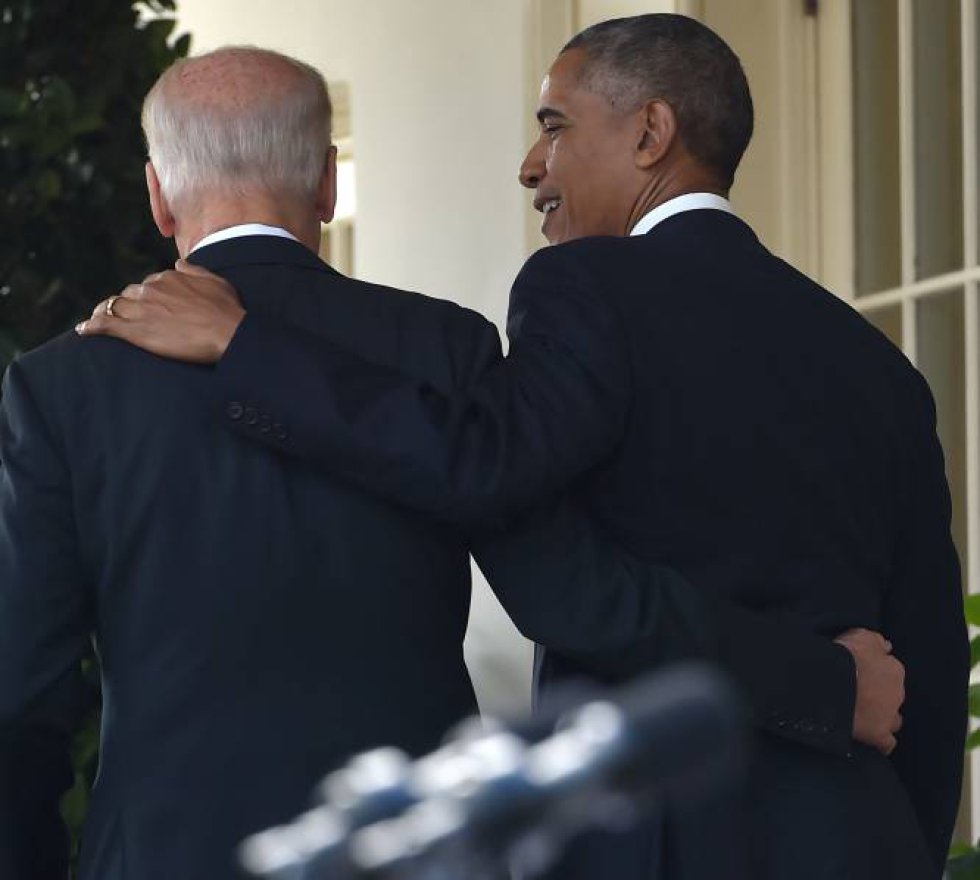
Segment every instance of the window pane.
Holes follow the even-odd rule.
[[[960,269],[963,264],[962,127],[960,0],[913,0],[913,61],[915,117],[916,231],[916,278],[924,278]]]
[[[953,501],[953,535],[965,572],[967,557],[966,500],[966,481],[964,299],[963,290],[957,290],[924,299],[917,304],[918,366],[928,381],[936,401],[938,432],[946,457],[946,467]]]
[[[897,347],[902,348],[902,313],[901,306],[897,305],[884,308],[871,310],[864,312],[864,317],[886,335]]]
[[[896,2],[853,2],[852,6],[853,22],[853,49],[852,68],[854,88],[856,268],[855,290],[858,295],[899,286],[901,279],[901,251],[898,62],[898,23]]]

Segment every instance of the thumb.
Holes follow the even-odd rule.
[[[93,336],[100,335],[113,336],[122,339],[123,322],[119,321],[112,321],[102,314],[93,314],[93,316],[75,325],[75,332],[80,336]]]

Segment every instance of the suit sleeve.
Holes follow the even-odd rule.
[[[779,737],[819,751],[842,756],[850,754],[855,694],[854,662],[847,650],[831,641],[769,615],[748,611],[722,598],[700,590],[673,569],[643,561],[614,543],[582,506],[565,499],[543,505],[502,529],[472,538],[472,553],[505,609],[526,637],[573,661],[585,671],[614,682],[681,660],[708,660],[726,671],[740,687],[755,725]]]
[[[448,389],[368,360],[319,338],[247,315],[216,369],[221,406],[232,429],[300,457],[371,492],[458,523],[493,520],[547,496],[610,453],[623,431],[631,393],[631,375],[619,317],[600,292],[590,288],[566,255],[550,248],[530,258],[514,285],[509,312],[510,354],[469,382]],[[276,426],[262,433],[262,424]]]
[[[619,318],[560,247],[533,256],[514,284],[509,315],[510,355],[502,363],[497,345],[475,336],[464,347],[474,355],[453,389],[438,389],[421,380],[369,362],[323,339],[247,317],[218,367],[219,399],[233,430],[356,481],[362,488],[459,522],[484,523],[535,503],[543,506],[504,533],[478,540],[474,553],[514,622],[528,637],[553,650],[568,652],[599,673],[624,676],[687,657],[713,658],[743,684],[761,727],[815,748],[842,754],[850,750],[855,671],[849,655],[840,646],[730,605],[715,606],[674,572],[632,559],[603,536],[581,508],[541,501],[612,450],[623,431],[633,384]]]
[[[893,643],[895,654],[906,666],[906,701],[903,708],[904,722],[892,760],[909,795],[940,873],[947,854],[960,797],[967,725],[967,695],[969,675],[969,649],[963,610],[960,568],[951,535],[951,501],[944,468],[943,454],[935,429],[935,405],[923,379],[918,390],[922,404],[916,411],[924,414],[919,424],[908,428],[909,453],[905,464],[906,490],[903,508],[903,529],[898,546],[893,577],[884,603],[883,630]]]
[[[0,410],[0,875],[7,880],[64,880],[68,874],[68,836],[59,812],[59,800],[73,782],[69,743],[85,704],[85,690],[81,675],[81,659],[89,646],[90,616],[81,585],[69,482],[66,467],[38,410],[18,362],[8,368]]]

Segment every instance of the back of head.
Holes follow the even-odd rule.
[[[651,99],[661,99],[671,106],[676,117],[680,139],[690,155],[715,174],[726,188],[730,187],[738,165],[751,137],[753,126],[753,105],[745,75],[737,56],[718,35],[694,19],[674,14],[649,14],[600,22],[575,36],[561,51],[583,50],[588,60],[583,70],[583,86],[599,94],[624,111],[632,111]]]
[[[242,195],[257,191],[276,196],[308,196],[315,192],[323,171],[331,136],[331,105],[325,81],[319,72],[305,64],[275,52],[249,47],[226,47],[204,55],[178,61],[163,74],[146,97],[143,108],[143,125],[150,157],[165,195],[175,209],[214,191]]]

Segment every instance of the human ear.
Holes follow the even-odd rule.
[[[328,149],[323,171],[317,190],[315,207],[319,220],[325,224],[330,222],[333,218],[336,206],[337,192],[337,147],[332,145]]]
[[[635,151],[635,159],[637,167],[646,170],[661,162],[671,149],[677,137],[677,121],[673,108],[660,98],[646,102],[639,112],[641,128]]]
[[[152,162],[148,161],[145,166],[145,173],[151,211],[155,223],[162,236],[166,238],[174,237],[176,230],[176,221],[168,201],[162,190],[158,176]]]

